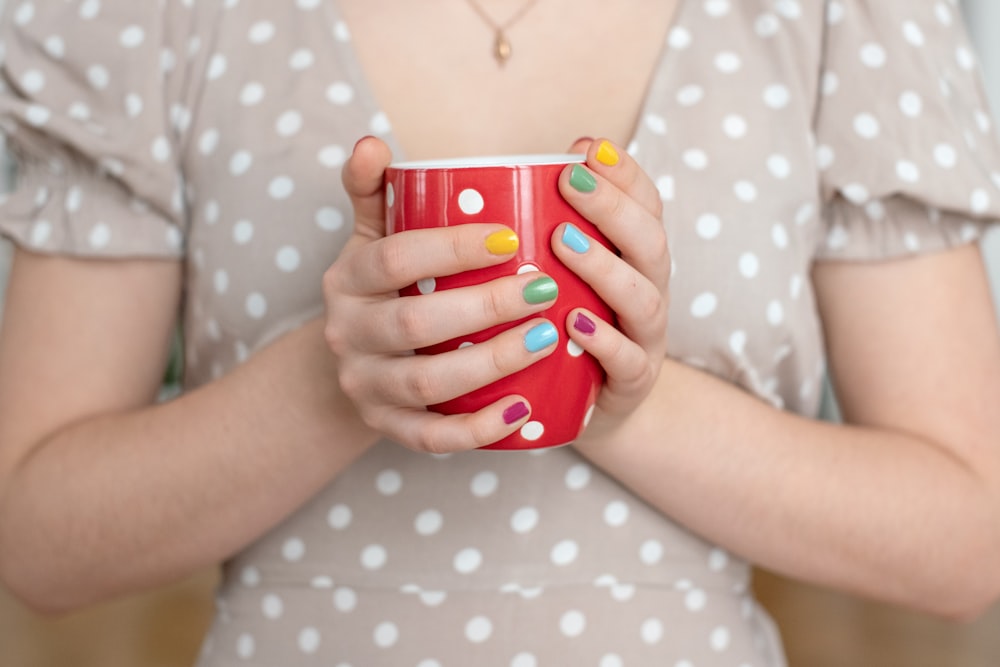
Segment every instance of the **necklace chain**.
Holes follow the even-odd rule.
[[[480,18],[485,23],[494,31],[495,36],[493,54],[499,65],[503,66],[512,54],[512,48],[505,32],[519,21],[537,4],[538,0],[527,0],[515,13],[502,23],[495,21],[476,0],[466,0],[467,3]]]

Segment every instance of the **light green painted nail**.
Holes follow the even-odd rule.
[[[585,168],[581,164],[576,164],[571,168],[570,181],[570,185],[579,192],[588,193],[595,191],[597,185],[595,177]]]
[[[538,304],[547,302],[556,299],[558,295],[558,285],[551,277],[541,277],[527,284],[523,291],[523,296],[526,302],[530,304]]]

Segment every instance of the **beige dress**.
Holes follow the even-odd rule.
[[[1000,156],[955,2],[900,0],[687,0],[677,12],[629,148],[660,189],[675,264],[669,354],[725,379],[777,406],[812,416],[818,407],[825,361],[809,266],[819,259],[871,260],[941,249],[975,240],[988,220],[1000,217]],[[185,265],[186,387],[196,387],[228,372],[267,342],[321,310],[320,277],[349,236],[351,213],[338,173],[356,138],[372,132],[394,143],[391,124],[369,90],[334,0],[8,0],[0,122],[21,159],[18,187],[4,202],[0,230],[26,248],[81,257],[179,257]],[[203,648],[199,667],[533,666],[777,667],[785,663],[777,633],[751,595],[747,562],[689,532],[583,461],[570,447],[530,454],[489,452],[433,457],[383,441],[303,507],[225,566],[215,622]],[[698,447],[698,442],[663,442],[668,447]]]

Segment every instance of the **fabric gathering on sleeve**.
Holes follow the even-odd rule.
[[[956,3],[828,2],[825,50],[816,118],[817,160],[820,169],[825,231],[816,259],[874,260],[938,251],[975,241],[1000,217],[1000,153],[995,125],[990,115],[976,59]]]
[[[118,257],[179,258],[184,251],[184,185],[178,167],[178,138],[186,114],[171,103],[166,92],[174,58],[165,34],[162,3],[117,3],[109,9],[100,3],[31,2],[7,2],[2,27],[3,62],[0,71],[0,126],[13,167],[11,188],[0,205],[0,232],[22,247],[36,252],[83,257]]]

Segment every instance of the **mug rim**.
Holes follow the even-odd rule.
[[[585,162],[586,155],[581,153],[549,153],[547,154],[526,154],[479,156],[394,162],[389,165],[389,169],[410,170],[466,169],[499,167],[508,168],[559,165]]]

